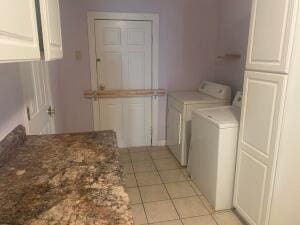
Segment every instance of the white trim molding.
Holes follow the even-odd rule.
[[[159,87],[158,81],[159,75],[159,14],[137,13],[126,13],[104,12],[88,12],[88,26],[89,48],[90,60],[91,82],[91,86],[93,90],[97,90],[97,86],[98,80],[97,81],[96,60],[96,54],[95,31],[95,20],[119,20],[142,21],[150,21],[152,24],[152,35],[153,39],[152,46],[152,89],[158,89]],[[155,146],[159,145],[160,143],[158,135],[158,112],[159,114],[158,105],[158,97],[153,97],[152,100],[152,145]],[[94,126],[94,130],[99,130],[100,119],[99,104],[99,100],[93,100],[93,110]]]

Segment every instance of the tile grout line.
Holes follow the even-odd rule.
[[[134,172],[134,168],[133,171],[134,173],[133,174],[135,178],[137,186],[137,190],[138,190],[141,201],[141,204],[143,208],[147,223],[148,225],[149,223],[149,221],[145,208],[142,198],[139,186],[138,185],[138,184],[135,171]],[[130,152],[129,151],[129,155],[131,162],[132,166],[133,164],[133,163]],[[148,150],[147,146],[146,149]]]
[[[216,220],[213,215],[215,211],[213,210],[211,213],[210,210],[208,207],[201,198],[202,197],[206,198],[202,193],[200,190],[195,190],[197,187],[194,188],[190,183],[191,182],[188,182],[192,189],[197,193],[198,191],[202,194],[200,195],[197,194],[197,196],[202,203],[203,205],[207,210],[209,214],[208,214],[217,225],[219,225],[217,221]],[[194,186],[195,184],[192,180],[192,179],[189,181],[193,182]],[[207,198],[206,200],[208,201]]]
[[[210,216],[214,222],[218,225],[220,225],[219,224],[214,216],[214,214],[230,212],[232,212],[232,210],[226,210],[218,212],[213,209],[211,213],[209,208],[200,197],[204,197],[208,203],[209,204],[210,204],[204,195],[201,192],[201,195],[197,194],[198,191],[191,185],[192,180],[182,172],[183,167],[182,167],[178,164],[179,167],[176,169],[158,170],[158,169],[155,163],[155,160],[166,159],[170,159],[168,158],[162,158],[154,159],[151,154],[150,147],[145,147],[147,151],[141,151],[143,152],[147,152],[150,156],[150,160],[146,160],[136,161],[137,162],[150,161],[153,163],[155,170],[149,171],[139,172],[135,172],[134,168],[133,170],[133,174],[136,181],[138,192],[141,200],[141,203],[131,204],[134,205],[141,204],[143,208],[146,217],[147,223],[149,225],[151,225],[150,224],[145,208],[145,203],[161,202],[159,201],[144,202],[141,195],[141,187],[145,187],[162,185],[164,188],[169,197],[169,202],[170,200],[178,216],[178,219],[163,221],[158,222],[158,223],[163,222],[167,222],[179,220],[182,225],[184,219],[195,218],[199,217]],[[180,218],[180,216],[173,201],[173,199],[177,199],[188,198],[191,197],[197,197],[201,202],[209,214],[205,215],[194,216],[185,218]],[[166,184],[173,183],[179,183],[182,182],[186,182],[192,189],[195,193],[196,195],[192,196],[188,196],[179,198],[172,198],[166,186]],[[139,186],[137,182],[136,174],[143,173],[150,173],[153,172],[157,172],[162,182],[161,184],[157,184],[149,185]],[[180,172],[184,174],[185,180],[181,181],[177,181],[165,183],[162,178],[160,174],[160,171],[168,171],[170,170],[180,170]],[[132,169],[133,167],[133,163],[134,163],[131,157],[130,147],[128,151],[130,158],[130,162],[128,162],[132,164]],[[166,200],[160,200],[163,201],[168,201]],[[165,150],[168,151],[170,150]],[[147,224],[142,224],[145,225]]]
[[[195,196],[200,200],[204,207],[207,211],[209,216],[211,216],[211,217],[216,223],[218,225],[217,221],[215,219],[211,214],[209,209],[208,208],[204,203],[200,197],[201,196],[202,196],[202,193],[200,191],[201,195],[199,195],[197,193],[198,191],[194,189],[194,188],[190,183],[185,174],[183,174],[186,180],[184,181],[171,182],[169,183],[174,183],[185,182],[190,186],[195,193]],[[183,219],[188,219],[186,218],[181,218],[178,212],[174,202],[173,199],[179,199],[193,197],[193,196],[184,197],[180,198],[172,198],[166,186],[166,184],[163,180],[159,172],[159,171],[154,163],[154,164],[161,179],[164,187],[166,190],[169,196],[173,206],[175,209],[178,215],[180,221],[183,225]],[[154,160],[154,159],[150,153],[150,156],[154,162]],[[194,217],[190,217],[188,218],[193,218],[198,217],[200,216],[196,216]],[[183,169],[180,166],[179,165],[179,170]],[[150,150],[147,147],[148,151]],[[204,216],[208,216],[206,215],[201,215]],[[190,181],[192,181],[191,179]]]
[[[155,166],[155,167],[157,170],[159,176],[162,181],[162,185],[163,185],[167,193],[174,208],[177,214],[178,218],[182,224],[183,224],[183,223],[181,219],[178,211],[170,195],[169,191],[168,191],[166,186],[162,178],[156,165]],[[152,155],[150,153],[151,158],[153,159]]]

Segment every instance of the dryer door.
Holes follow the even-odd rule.
[[[167,144],[170,149],[177,159],[180,159],[181,157],[180,151],[181,149],[182,128],[182,113],[181,113],[177,110],[171,106],[168,106],[167,125]]]

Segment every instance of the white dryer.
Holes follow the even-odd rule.
[[[212,107],[228,105],[230,104],[231,96],[231,88],[227,86],[207,81],[203,81],[200,85],[198,91],[192,91],[170,92],[168,95],[167,122],[167,145],[175,156],[182,166],[186,166],[187,164],[189,145],[190,147],[191,127],[191,116],[193,111],[199,108],[212,108]]]
[[[237,146],[242,97],[242,93],[238,92],[236,95],[232,106],[227,106],[204,110],[197,110],[193,112],[192,119],[192,134],[189,158],[188,169],[192,179],[214,208],[216,210],[224,210],[232,208],[234,180],[236,160]]]

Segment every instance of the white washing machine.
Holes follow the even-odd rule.
[[[167,145],[175,156],[182,166],[186,166],[187,164],[189,145],[190,147],[191,127],[191,115],[193,111],[199,108],[212,108],[212,107],[228,105],[230,104],[231,96],[231,88],[227,86],[219,84],[206,81],[203,81],[200,85],[199,90],[195,91],[171,92],[168,95],[167,123]]]
[[[232,106],[219,107],[214,109],[198,110],[194,111],[192,115],[192,134],[189,158],[188,166],[188,170],[194,183],[198,186],[200,190],[216,210],[224,210],[232,208],[234,182],[236,159],[238,136],[240,115],[241,111],[242,93],[238,92],[236,95]]]

